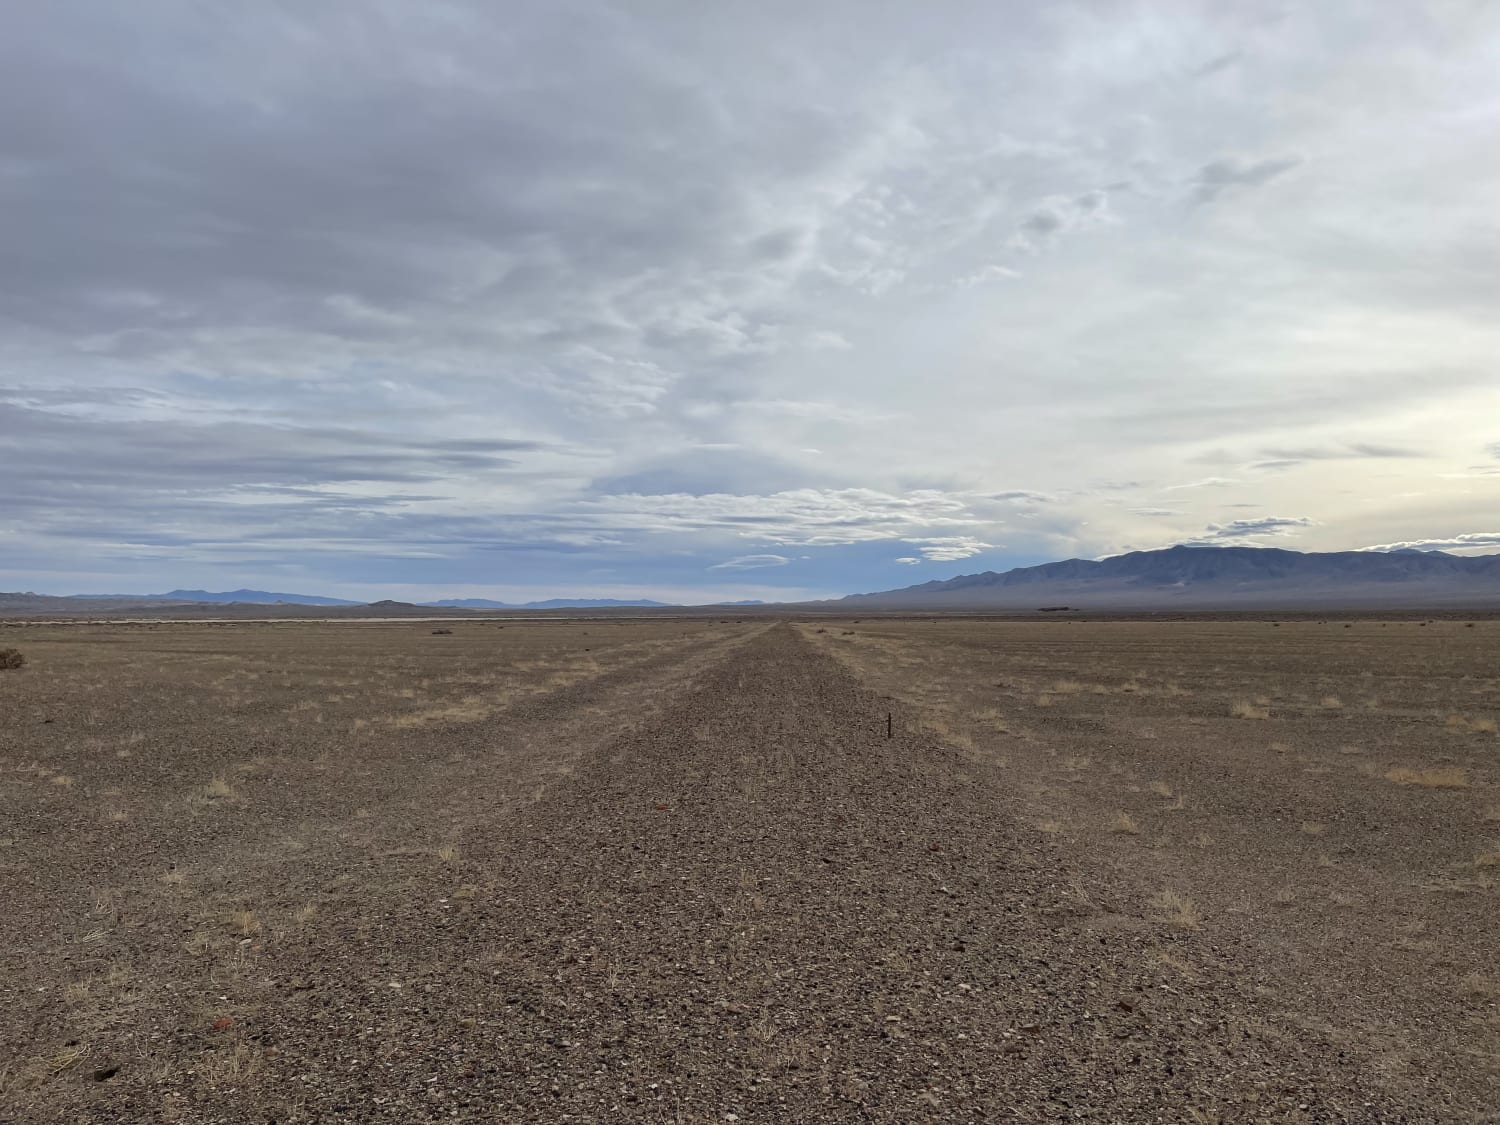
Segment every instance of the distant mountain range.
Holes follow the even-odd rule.
[[[1500,555],[1460,556],[1434,551],[1308,553],[1272,548],[1178,546],[1161,550],[1135,552],[1098,560],[1073,559],[1001,572],[986,572],[821,602],[801,603],[801,608],[842,611],[1037,611],[1090,610],[1455,609],[1500,608]],[[378,615],[461,615],[474,610],[658,609],[681,608],[649,599],[563,598],[516,603],[476,598],[450,598],[419,604],[385,601],[368,604],[319,596],[245,589],[217,592],[178,589],[159,595],[81,595],[69,597],[0,593],[0,615],[163,612],[254,611],[255,606],[281,606],[286,614]],[[728,608],[765,604],[742,600],[705,608]]]
[[[387,600],[370,603],[313,595],[245,589],[218,591],[179,589],[155,595],[102,594],[57,596],[22,593],[0,593],[0,614],[44,613],[123,612],[176,607],[239,606],[321,607],[334,610],[367,609],[410,614],[426,609],[450,612],[466,610],[539,610],[615,608],[673,608],[672,604],[647,599],[563,598],[514,603],[485,599],[445,599],[417,604]],[[764,604],[754,601],[719,603],[726,607]]]
[[[636,607],[667,607],[673,604],[650,600],[584,599],[552,599],[519,603],[508,603],[485,599],[445,599],[420,604],[433,607],[480,609],[546,609],[569,608]]]
[[[1134,552],[1099,560],[1075,559],[1000,572],[985,572],[883,592],[853,595],[818,605],[851,610],[910,609],[1166,609],[1477,608],[1500,607],[1500,555],[1458,556],[1436,551],[1306,553],[1272,548],[1178,546],[1161,550]]]

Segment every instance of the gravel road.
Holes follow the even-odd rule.
[[[172,1075],[98,1096],[77,1111],[86,1120],[741,1122],[833,1121],[1392,1122],[1486,1120],[1484,1106],[1388,1078],[1376,1058],[1358,1057],[1281,1012],[1258,981],[1239,975],[1237,950],[1157,919],[1140,890],[1106,881],[1028,826],[1001,769],[941,740],[783,623],[716,651],[662,703],[580,755],[571,773],[466,835],[462,868],[487,891],[464,898],[445,883],[396,897],[371,886],[356,923],[331,915],[297,951],[280,954],[246,1033],[259,1061],[240,1083],[230,1073],[213,1099],[174,1097]],[[483,771],[468,776],[469,816],[484,805]]]

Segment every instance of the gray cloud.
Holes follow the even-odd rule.
[[[1418,36],[1398,13],[1327,5],[1288,10],[1271,35],[1257,13],[1209,5],[1154,22],[1135,9],[957,2],[939,20],[913,7],[853,3],[664,10],[648,5],[431,3],[124,7],[58,1],[8,12],[0,52],[0,443],[13,470],[0,494],[1,573],[107,580],[129,562],[176,585],[253,584],[256,572],[371,584],[440,573],[483,581],[733,582],[725,561],[813,547],[808,567],[758,569],[772,584],[820,566],[832,587],[876,589],[900,566],[882,544],[914,543],[904,560],[960,559],[978,543],[995,558],[1089,555],[1233,514],[1298,509],[1315,521],[1298,542],[1325,547],[1411,539],[1435,508],[1449,526],[1483,526],[1492,467],[1468,464],[1494,436],[1497,276],[1489,239],[1497,161],[1472,105],[1498,88],[1488,50],[1500,18],[1484,9],[1444,9]],[[1384,144],[1367,143],[1376,109]]]
[[[1290,448],[1274,447],[1261,450],[1263,459],[1250,462],[1246,467],[1252,470],[1275,472],[1297,467],[1309,462],[1364,459],[1412,459],[1427,456],[1422,451],[1402,446],[1365,442]]]
[[[1303,163],[1301,156],[1278,157],[1251,161],[1236,157],[1225,157],[1203,164],[1189,181],[1195,199],[1201,203],[1211,203],[1227,190],[1237,187],[1257,187],[1265,184]]]
[[[1208,477],[1197,480],[1180,484],[1167,486],[1161,491],[1176,491],[1207,488],[1222,488],[1241,483],[1231,478],[1215,477]]]
[[[1237,65],[1243,58],[1243,51],[1236,50],[1221,54],[1193,69],[1191,73],[1194,77],[1201,78],[1213,75]]]
[[[1281,471],[1299,466],[1305,462],[1301,459],[1283,458],[1251,462],[1246,467],[1252,470],[1266,471],[1270,472]]]
[[[1234,520],[1221,524],[1211,524],[1198,536],[1183,542],[1187,545],[1242,546],[1262,545],[1257,541],[1265,537],[1280,537],[1314,525],[1314,521],[1304,517],[1261,517],[1263,518]]]
[[[789,557],[773,554],[757,554],[737,557],[713,565],[708,569],[721,570],[744,570],[787,566],[792,561]]]
[[[946,536],[948,537],[907,538],[903,541],[916,546],[921,557],[927,561],[942,562],[958,561],[972,557],[994,546],[971,536]]]
[[[1500,532],[1473,532],[1445,538],[1410,540],[1364,547],[1360,550],[1375,552],[1388,552],[1404,550],[1443,551],[1482,550],[1488,548],[1500,548]]]
[[[1368,442],[1356,442],[1345,445],[1327,445],[1308,447],[1270,447],[1262,451],[1263,456],[1297,461],[1350,459],[1355,458],[1388,459],[1401,459],[1418,458],[1425,455],[1422,451],[1408,447]]]
[[[1020,222],[1010,243],[1011,247],[1029,253],[1037,253],[1063,234],[1091,225],[1107,221],[1108,193],[1101,189],[1093,189],[1072,197],[1053,197],[1044,202]]]

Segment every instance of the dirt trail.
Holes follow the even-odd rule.
[[[1149,917],[1142,903],[1067,866],[1020,818],[1001,773],[942,741],[783,624],[729,650],[640,726],[598,746],[522,811],[468,836],[461,866],[487,892],[464,898],[435,883],[430,893],[369,899],[358,926],[331,916],[271,984],[277,996],[258,1010],[246,1029],[255,1065],[211,1102],[140,1084],[93,1101],[94,1120],[127,1120],[147,1111],[186,1120],[710,1122],[861,1121],[1479,1121],[1478,1106],[1430,1104],[1423,1090],[1388,1086],[1373,1061],[1350,1057],[1285,1022],[1206,940]],[[895,738],[886,739],[886,711],[895,710]]]

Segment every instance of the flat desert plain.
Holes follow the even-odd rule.
[[[1500,621],[785,619],[7,624],[0,635],[29,659],[0,678],[0,1120],[108,1122],[1474,1122],[1500,1119]]]

